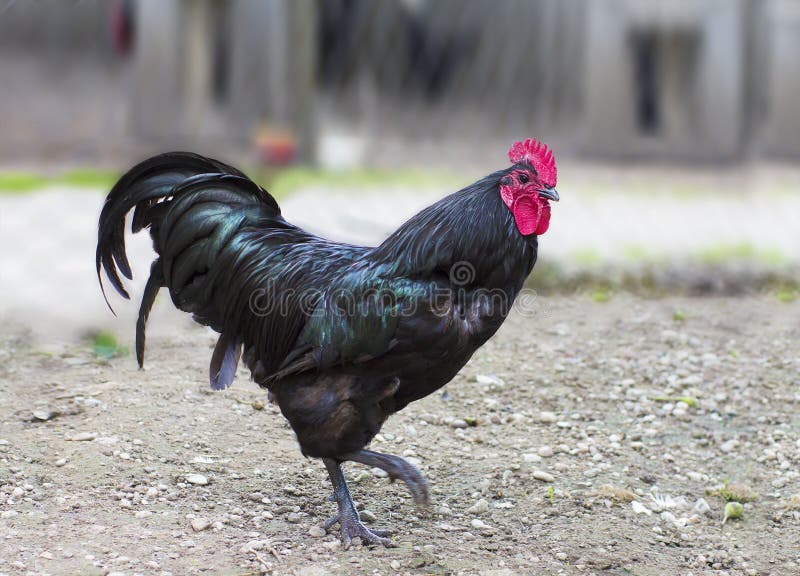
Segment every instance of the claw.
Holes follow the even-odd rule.
[[[343,546],[345,550],[349,548],[355,538],[360,538],[362,545],[369,546],[381,545],[387,548],[395,547],[397,546],[391,539],[387,538],[388,531],[380,530],[370,530],[358,519],[346,517],[345,521],[340,523],[342,526],[342,536]]]
[[[347,548],[354,537],[360,537],[365,544],[380,544],[386,547],[392,547],[396,546],[388,537],[395,533],[390,529],[371,529],[364,526],[360,519],[349,519],[348,516],[345,525],[342,529],[342,538]],[[341,515],[338,514],[326,520],[322,526],[327,533],[336,524],[341,522]]]

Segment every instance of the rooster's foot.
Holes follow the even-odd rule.
[[[330,518],[323,524],[323,528],[327,531],[334,525],[339,523],[341,527],[341,532],[343,544],[345,549],[349,548],[355,538],[360,538],[362,544],[367,546],[380,544],[386,547],[395,547],[396,545],[388,536],[392,535],[392,530],[388,530],[370,529],[363,524],[357,514],[342,514],[340,513]]]
[[[355,538],[359,538],[363,545],[372,546],[380,544],[385,547],[392,547],[396,545],[387,537],[391,532],[387,530],[371,530],[362,523],[351,496],[341,469],[341,463],[337,460],[325,458],[323,461],[329,473],[334,490],[334,498],[338,505],[338,514],[328,520],[322,526],[327,531],[336,523],[340,524],[343,545],[345,549],[349,548]]]

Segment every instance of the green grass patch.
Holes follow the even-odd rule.
[[[722,486],[715,487],[706,490],[706,495],[719,497],[726,502],[734,502],[745,503],[754,501],[758,498],[758,494],[750,487],[744,484],[730,483],[726,480]]]
[[[269,169],[258,167],[246,170],[247,175],[270,192],[277,199],[283,198],[300,189],[313,187],[354,191],[387,187],[409,188],[439,188],[454,190],[468,183],[454,173],[435,171],[355,169],[338,171],[301,166],[282,169]],[[0,193],[22,193],[34,191],[53,185],[98,189],[108,191],[122,174],[115,171],[86,168],[81,168],[50,176],[24,172],[0,172]]]
[[[590,296],[593,301],[597,303],[605,303],[611,300],[613,295],[613,291],[608,287],[602,286],[598,286],[591,291]]]
[[[97,188],[105,191],[109,190],[120,176],[118,172],[90,169],[73,170],[50,176],[46,176],[32,173],[20,172],[0,172],[0,193],[14,194],[31,192],[51,186],[66,186],[80,188]]]
[[[21,172],[2,172],[0,175],[0,192],[5,193],[22,193],[44,187],[48,181],[46,178],[33,174]]]
[[[785,303],[791,303],[797,300],[800,294],[796,288],[786,287],[781,287],[776,290],[775,295],[776,299],[780,302]]]
[[[570,258],[574,263],[584,266],[597,266],[603,263],[603,258],[598,252],[590,248],[577,250],[571,253]]]
[[[92,337],[91,342],[92,351],[97,358],[103,360],[107,360],[118,357],[126,356],[130,353],[126,347],[119,345],[114,335],[109,332],[102,331],[97,333]]]
[[[86,169],[79,169],[66,172],[55,177],[50,181],[54,184],[61,184],[69,186],[88,188],[101,188],[108,191],[114,185],[121,175],[120,173],[113,171],[109,171]]]
[[[696,258],[702,262],[710,264],[718,264],[733,261],[755,261],[770,265],[781,265],[787,263],[789,259],[781,251],[774,249],[760,249],[748,243],[740,243],[738,244],[723,244],[709,247],[700,251],[696,254]]]
[[[673,403],[682,402],[686,404],[691,408],[695,408],[698,402],[695,398],[687,396],[681,396],[679,397],[656,397],[652,398],[653,401],[662,403],[666,403],[668,402]]]

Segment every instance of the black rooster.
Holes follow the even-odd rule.
[[[156,254],[144,292],[136,332],[136,355],[141,367],[145,344],[145,324],[159,288],[167,286],[174,304],[220,334],[210,365],[211,387],[219,390],[231,385],[241,356],[258,384],[267,388],[296,433],[303,455],[323,459],[333,485],[339,513],[325,524],[326,529],[339,521],[345,546],[358,536],[367,544],[392,545],[385,531],[369,530],[360,522],[340,466],[348,460],[385,470],[392,479],[403,479],[418,504],[428,501],[427,482],[413,466],[401,458],[364,449],[389,415],[445,385],[502,323],[536,260],[537,236],[548,230],[551,200],[558,200],[553,153],[533,139],[515,144],[508,153],[512,164],[445,198],[414,216],[375,249],[324,240],[285,221],[273,197],[237,170],[220,162],[189,153],[168,153],[146,160],[126,173],[110,191],[100,215],[96,261],[98,278],[103,267],[115,289],[128,298],[118,273],[132,277],[125,250],[125,216],[133,208],[132,232],[149,227]]]

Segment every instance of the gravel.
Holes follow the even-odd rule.
[[[320,525],[336,511],[323,465],[303,458],[275,405],[256,410],[249,403],[264,396],[241,372],[231,390],[210,394],[205,370],[215,338],[187,322],[165,323],[164,309],[155,308],[145,371],[130,356],[99,363],[78,343],[59,350],[0,323],[0,530],[4,541],[0,573],[149,574],[231,573],[304,574],[319,568],[329,574],[450,573],[459,576],[510,574],[713,574],[773,576],[800,573],[800,452],[798,358],[800,303],[782,304],[772,298],[640,300],[618,295],[602,304],[583,297],[540,298],[538,312],[526,318],[517,311],[445,390],[414,404],[388,421],[370,449],[407,457],[425,473],[431,490],[431,506],[417,511],[404,485],[351,462],[344,469],[363,518],[378,528],[393,528],[399,548],[387,550],[341,550],[337,526],[327,534]],[[742,516],[722,523],[727,500],[742,504]],[[85,362],[63,363],[64,353]],[[31,419],[39,411],[49,413],[48,419]],[[94,435],[94,440],[74,441],[81,434]]]

